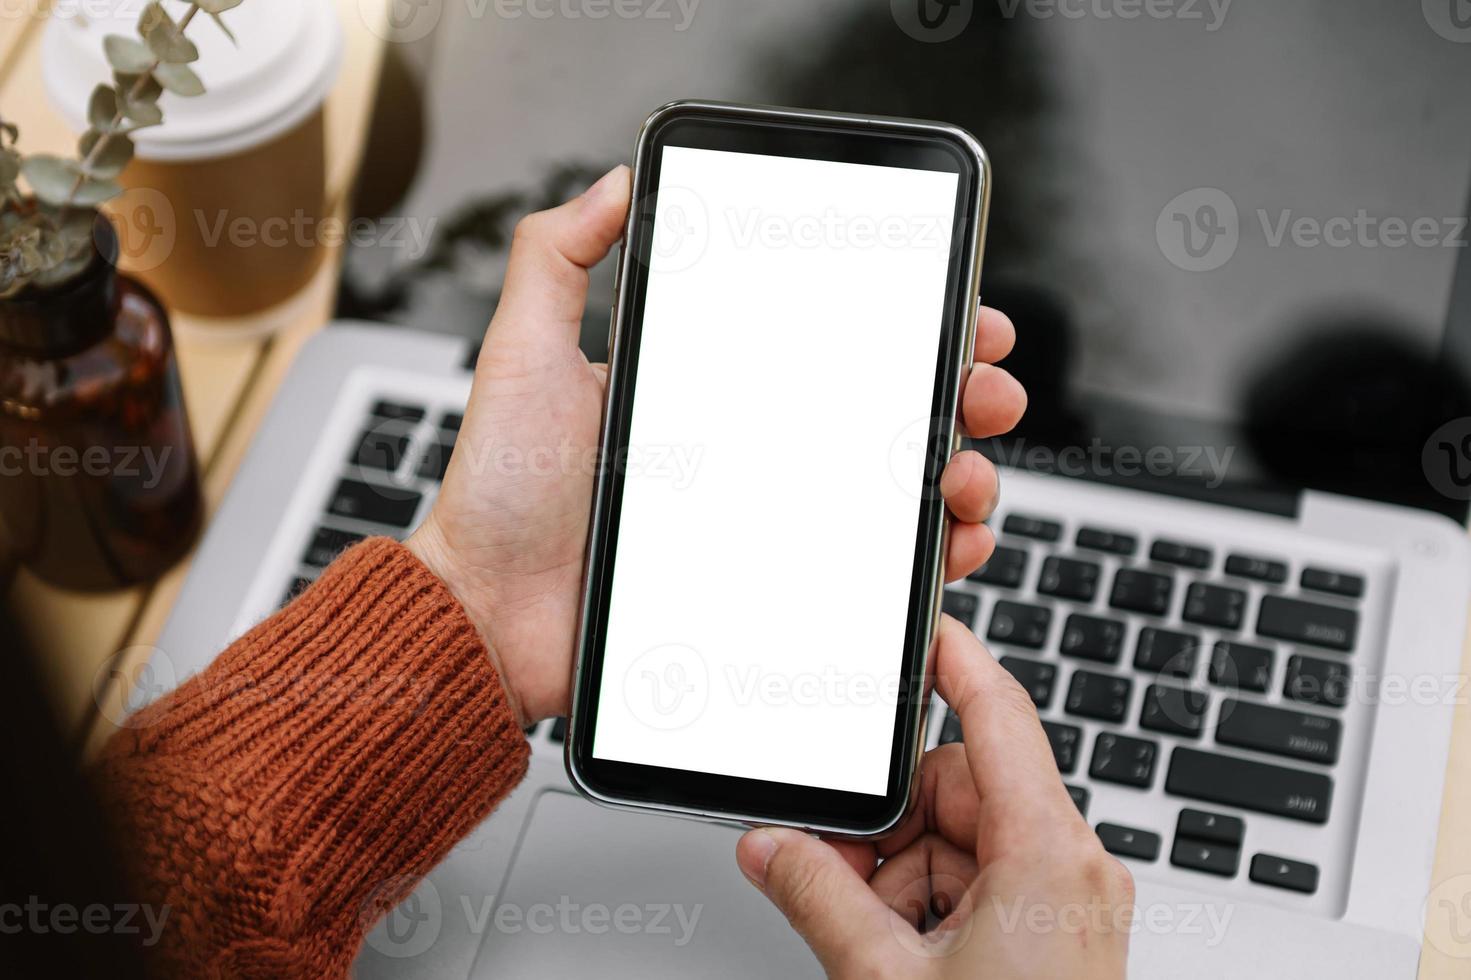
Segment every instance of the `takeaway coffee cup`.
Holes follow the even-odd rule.
[[[288,305],[317,272],[333,228],[327,214],[323,102],[340,69],[343,39],[334,4],[324,0],[251,0],[221,15],[237,42],[206,16],[197,16],[187,31],[201,53],[193,68],[205,84],[206,94],[188,99],[166,92],[160,99],[164,123],[135,133],[136,156],[120,178],[127,192],[110,204],[123,248],[123,267],[148,283],[171,309],[207,317],[234,317]],[[44,78],[51,98],[78,133],[85,129],[88,100],[94,87],[112,78],[102,47],[106,34],[134,37],[145,0],[92,0],[87,4],[59,4],[43,39]]]

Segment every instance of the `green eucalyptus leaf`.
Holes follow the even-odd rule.
[[[77,162],[49,155],[37,155],[25,158],[22,164],[22,174],[30,185],[32,192],[43,202],[59,206],[66,203],[81,174]]]
[[[91,177],[87,177],[82,182],[72,199],[72,203],[79,206],[97,206],[123,193],[123,188],[113,180]]]
[[[20,157],[15,151],[8,148],[0,151],[0,186],[8,190],[18,180],[20,173]]]
[[[114,77],[120,94],[124,101],[139,102],[155,102],[164,91],[153,74],[128,74],[116,73]]]
[[[148,71],[158,59],[148,46],[135,39],[109,33],[104,39],[104,50],[109,64],[117,72],[136,75]]]
[[[209,15],[218,27],[232,43],[238,45],[238,41],[235,35],[226,24],[222,17],[217,13],[210,13]]]
[[[162,111],[156,103],[144,101],[130,101],[122,108],[126,118],[137,124],[133,129],[162,124],[163,119]]]
[[[186,36],[158,2],[154,0],[145,9],[139,23],[139,30],[152,54],[161,62],[171,64],[186,64],[197,60],[199,56],[197,48]]]
[[[55,265],[40,271],[34,277],[35,284],[42,288],[50,288],[64,284],[85,271],[91,262],[92,257],[90,248],[85,252],[76,256],[67,257]]]
[[[196,97],[205,94],[205,88],[199,76],[187,65],[175,64],[161,64],[154,71],[153,76],[163,88],[182,97]]]
[[[9,142],[13,144],[18,140],[19,131],[17,125],[10,123],[0,122],[0,133],[7,137]]]
[[[134,144],[130,137],[121,133],[107,134],[104,142],[104,135],[90,131],[83,138],[79,147],[83,157],[84,169],[89,176],[110,178],[119,175],[133,158],[135,150]]]
[[[117,94],[110,86],[103,84],[96,87],[93,91],[88,104],[88,120],[91,127],[100,130],[108,130],[113,126],[117,116],[118,106]]]

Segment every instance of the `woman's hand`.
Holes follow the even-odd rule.
[[[461,432],[439,496],[428,518],[406,543],[444,581],[466,609],[486,643],[523,723],[567,713],[580,598],[582,566],[595,473],[606,365],[590,363],[577,347],[591,269],[620,238],[631,198],[630,170],[620,165],[573,202],[526,217],[516,229],[502,298],[485,338]],[[988,559],[995,541],[982,522],[994,510],[998,479],[993,465],[976,452],[963,452],[954,457],[940,484],[952,516],[947,576],[961,578]],[[1015,336],[1010,321],[995,311],[983,310],[978,327],[977,364],[964,391],[964,426],[972,436],[986,437],[1011,429],[1025,409],[1025,392],[1009,374],[992,364],[1009,353]]]
[[[924,757],[919,805],[895,834],[876,844],[827,843],[790,829],[755,830],[742,837],[736,854],[743,872],[777,905],[812,948],[831,977],[985,977],[994,980],[1106,980],[1124,977],[1134,895],[1130,873],[1104,850],[1064,789],[1031,698],[962,625],[943,616],[938,645],[937,689],[961,718],[964,743],[941,746]]]

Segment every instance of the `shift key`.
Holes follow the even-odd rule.
[[[1297,643],[1306,643],[1341,651],[1350,651],[1354,647],[1359,616],[1354,610],[1268,594],[1262,599],[1256,629],[1261,635]]]
[[[1327,776],[1181,747],[1173,751],[1165,787],[1168,794],[1320,824],[1328,822],[1334,781]]]

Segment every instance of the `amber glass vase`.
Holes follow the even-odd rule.
[[[87,270],[58,289],[28,290],[0,303],[0,519],[21,563],[41,578],[62,587],[91,591],[122,587],[154,579],[187,552],[200,526],[202,508],[198,475],[167,315],[150,292],[116,271],[117,240],[111,224],[99,216],[96,232],[97,251]]]

